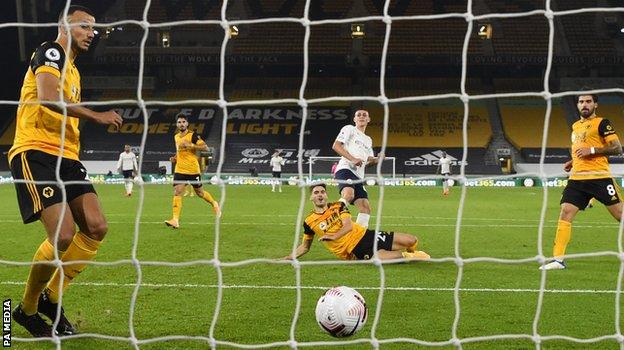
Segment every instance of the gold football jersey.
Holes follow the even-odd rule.
[[[199,135],[191,131],[187,131],[184,135],[178,133],[174,136],[176,147],[176,163],[174,172],[177,173],[191,175],[197,175],[201,173],[198,157],[194,150],[185,149],[181,149],[181,145],[185,143],[191,144],[195,144],[200,146],[206,143],[201,139]]]
[[[16,128],[14,141],[8,155],[9,163],[15,155],[28,150],[38,150],[54,155],[59,155],[61,143],[61,133],[63,125],[63,114],[58,113],[38,103],[36,74],[49,73],[61,79],[63,68],[67,63],[62,89],[64,101],[70,103],[79,103],[81,99],[81,91],[80,74],[73,61],[67,59],[64,49],[58,42],[45,42],[35,50],[31,57],[30,65],[25,75],[20,95],[20,104],[17,110]],[[65,137],[63,157],[75,160],[79,159],[80,140],[79,119],[68,115],[65,126]],[[61,85],[56,90],[61,91]]]
[[[585,158],[578,158],[575,153],[578,148],[585,147],[604,147],[613,140],[618,140],[618,136],[609,120],[597,116],[586,119],[582,119],[574,123],[572,129],[572,144],[571,148],[573,163],[571,174],[569,178],[573,180],[582,180],[606,178],[611,177],[608,159],[607,155],[591,155]]]
[[[343,227],[342,220],[344,218],[351,220],[351,215],[345,204],[340,202],[329,203],[327,210],[320,214],[313,211],[304,219],[304,240],[313,240],[315,235],[319,238],[327,234],[333,234],[339,231]],[[351,231],[338,239],[331,241],[323,241],[324,246],[339,258],[345,260],[350,260],[355,259],[351,253],[362,238],[367,229],[353,221],[353,227]]]

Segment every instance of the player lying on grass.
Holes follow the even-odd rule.
[[[345,203],[339,201],[328,204],[325,184],[318,184],[310,187],[311,194],[310,199],[314,204],[314,208],[304,221],[304,233],[303,242],[297,247],[294,257],[298,258],[307,253],[311,246],[315,236],[324,244],[327,249],[341,259],[346,260],[367,260],[373,257],[374,240],[377,239],[377,249],[378,257],[383,260],[403,258],[425,260],[431,258],[427,253],[417,250],[418,240],[414,235],[404,233],[380,231],[377,235],[374,230],[369,230],[353,221]],[[284,259],[293,259],[292,253]]]

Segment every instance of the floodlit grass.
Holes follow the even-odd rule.
[[[129,324],[132,296],[139,273],[131,262],[140,192],[129,198],[124,197],[122,184],[96,187],[109,222],[109,232],[95,260],[115,265],[90,265],[72,284],[63,298],[67,316],[77,324],[80,333],[129,338],[125,341],[85,337],[61,340],[62,349],[131,349],[131,328],[139,341],[168,336],[208,337],[217,301],[218,270],[210,263],[215,257],[215,220],[209,205],[198,198],[184,197],[180,230],[171,230],[162,223],[171,216],[171,185],[146,185],[136,253],[141,264],[141,285],[135,302],[133,324]],[[314,321],[314,306],[325,288],[337,285],[353,286],[366,298],[371,315],[364,329],[349,340],[371,337],[375,311],[382,308],[374,337],[382,342],[394,338],[411,338],[429,342],[444,342],[451,339],[455,315],[454,290],[459,268],[453,261],[382,265],[385,290],[378,305],[381,269],[371,264],[301,266],[302,302],[294,332],[297,342],[335,341],[321,331]],[[525,338],[469,342],[463,345],[463,349],[535,349],[532,339],[541,275],[536,262],[505,264],[490,262],[474,262],[463,265],[457,337],[462,339],[500,334],[525,334]],[[223,284],[221,305],[214,330],[217,341],[250,345],[288,341],[296,303],[295,270],[290,264],[258,262],[236,266],[221,266]],[[615,292],[620,262],[615,256],[568,259],[569,270],[549,272],[537,331],[541,336],[556,335],[589,338],[615,334]],[[538,227],[543,196],[541,188],[468,188],[459,233],[459,253],[462,258],[487,257],[518,259],[533,257],[538,254]],[[271,193],[268,186],[227,186],[218,242],[218,261],[229,263],[250,259],[284,257],[292,249],[301,194],[299,187],[286,186],[283,193]],[[385,189],[381,229],[413,233],[421,239],[421,248],[436,258],[455,257],[456,224],[461,188],[454,188],[449,197],[442,197],[440,188],[391,187]],[[41,224],[22,225],[12,184],[0,187],[0,196],[6,203],[0,210],[1,260],[28,262],[44,236]],[[617,224],[600,205],[577,216],[568,253],[617,251]],[[0,297],[19,303],[29,267],[0,264]],[[544,254],[551,254],[561,189],[550,189],[543,241]],[[142,343],[141,349],[205,349],[211,346],[204,338]],[[578,344],[560,340],[543,341],[542,349],[620,349],[614,339],[591,344]],[[330,261],[334,258],[317,241],[302,261]],[[14,342],[14,349],[54,349],[53,342]],[[420,349],[424,347],[404,342],[382,343],[381,349]],[[373,209],[372,227],[379,207],[379,189],[368,187]],[[13,337],[31,338],[19,325],[13,323]],[[351,349],[371,349],[369,342],[339,347]],[[217,198],[222,196],[217,187],[206,186]],[[337,188],[329,188],[330,198],[337,199]],[[305,214],[311,209],[306,193]],[[333,349],[328,346],[313,346],[317,349]],[[175,263],[157,266],[153,262]],[[454,345],[437,348],[455,349]],[[225,343],[218,348],[232,348]],[[198,264],[176,264],[193,261]]]

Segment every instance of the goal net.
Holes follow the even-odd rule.
[[[571,15],[622,14],[624,7],[583,7],[555,12],[552,0],[547,0],[537,9],[517,12],[474,14],[478,3],[470,0],[451,11],[433,15],[392,16],[389,10],[392,1],[384,0],[382,15],[312,20],[309,12],[315,1],[305,0],[302,15],[235,19],[227,16],[228,5],[234,1],[222,1],[219,19],[197,19],[151,23],[147,19],[151,8],[164,1],[145,0],[127,6],[142,11],[142,17],[101,24],[103,28],[130,25],[139,28],[137,85],[132,99],[78,103],[82,106],[111,108],[132,102],[140,109],[140,174],[145,154],[153,146],[146,142],[150,124],[150,106],[181,108],[190,105],[213,105],[224,118],[216,130],[221,139],[215,155],[218,160],[213,190],[223,210],[223,218],[207,217],[205,206],[186,232],[166,233],[150,227],[165,226],[151,211],[166,212],[170,207],[170,183],[151,185],[140,183],[131,216],[109,216],[109,236],[102,246],[123,236],[118,250],[102,249],[99,261],[88,261],[87,273],[81,275],[61,301],[70,319],[79,318],[83,333],[71,337],[32,338],[14,328],[11,341],[21,347],[34,342],[50,342],[59,350],[69,342],[82,341],[85,348],[121,348],[193,347],[254,349],[277,348],[327,348],[338,347],[400,349],[414,346],[462,349],[477,344],[487,348],[545,348],[546,341],[562,347],[608,346],[624,349],[620,310],[624,260],[622,226],[608,226],[618,239],[585,253],[567,255],[571,259],[593,257],[615,260],[607,272],[595,268],[592,275],[555,276],[536,270],[547,259],[556,215],[546,215],[554,195],[546,186],[528,194],[512,191],[496,192],[496,201],[482,196],[484,207],[478,208],[469,199],[466,172],[470,135],[469,125],[471,103],[498,98],[531,97],[545,101],[543,133],[531,136],[541,140],[539,170],[501,177],[505,180],[523,174],[546,184],[549,180],[544,167],[553,99],[578,95],[578,88],[553,93],[551,87],[556,21]],[[309,149],[306,125],[311,119],[310,106],[331,102],[376,104],[383,109],[381,151],[387,152],[391,105],[412,102],[424,103],[450,99],[461,102],[463,110],[461,127],[462,155],[458,174],[454,172],[459,185],[456,202],[440,204],[438,192],[418,192],[418,196],[405,195],[411,188],[399,188],[394,209],[385,201],[390,191],[382,185],[374,192],[371,228],[380,232],[388,219],[399,229],[420,230],[423,241],[447,234],[432,251],[433,259],[424,265],[397,265],[405,260],[381,261],[377,254],[367,261],[337,261],[327,254],[288,262],[275,256],[250,256],[255,250],[266,251],[287,239],[291,254],[301,241],[304,213],[308,211],[308,179],[331,174],[332,157],[312,157],[307,170],[302,152],[297,152],[297,201],[267,206],[268,194],[250,186],[235,201],[241,178],[225,179],[223,169],[231,136],[251,129],[228,129],[229,111],[240,106],[295,105],[301,109],[301,119],[297,121],[298,150]],[[541,90],[509,93],[469,93],[467,87],[469,67],[469,43],[480,23],[533,16],[539,17],[548,23],[548,31],[531,35],[547,38],[548,50]],[[295,97],[254,99],[252,94],[239,101],[230,100],[225,90],[229,43],[242,26],[264,23],[291,23],[303,27],[301,83]],[[456,63],[461,79],[458,88],[441,94],[414,93],[401,97],[387,96],[391,33],[404,22],[425,21],[436,31],[435,20],[454,19],[466,22],[460,60]],[[311,29],[326,25],[347,25],[353,23],[381,23],[381,52],[379,68],[379,94],[305,98],[309,75]],[[206,98],[202,93],[173,101],[157,96],[146,98],[143,89],[150,52],[159,50],[147,47],[157,30],[187,25],[220,26],[218,54],[218,97]],[[323,289],[346,281],[359,291],[375,291],[367,300],[372,312],[365,329],[352,338],[335,340],[320,331],[314,322],[314,306]],[[0,258],[3,270],[0,294],[18,303],[35,246],[10,248],[12,238],[6,238]],[[574,302],[574,293],[607,296],[613,302],[596,312],[610,315],[599,331],[588,334],[582,326],[564,333],[557,327],[582,308],[593,309],[590,303],[566,313],[567,302]],[[572,282],[597,278],[605,272],[613,278],[607,289],[549,288],[551,282],[568,278],[565,286],[578,286]],[[522,327],[495,312],[508,305],[510,293],[520,293],[524,297],[514,310],[522,310]],[[519,277],[528,283],[511,288],[478,287],[480,281],[498,272],[512,285]],[[366,176],[397,178],[395,159],[390,157]],[[549,296],[566,299],[555,307],[558,311],[546,330],[542,326]],[[5,216],[6,237],[21,236],[16,209]],[[532,198],[538,210],[529,217],[516,203],[515,196]],[[58,27],[58,22],[38,23],[0,23],[0,28]],[[523,233],[495,246],[499,231],[510,227]],[[78,297],[93,301],[80,316],[71,311]],[[493,247],[491,254],[465,246],[479,237],[484,240],[479,247]],[[442,295],[436,304],[411,304],[432,294]],[[591,90],[582,93],[624,93],[618,86]],[[101,198],[109,203],[104,212],[117,210],[122,200]],[[57,253],[49,263],[61,269],[69,268]],[[149,298],[167,288],[174,294],[156,301]],[[166,193],[149,197],[145,192],[164,185]],[[202,1],[180,1],[187,13]],[[395,284],[393,278],[408,275],[409,287]],[[201,334],[189,334],[184,329],[200,324]],[[54,183],[65,189],[58,165]],[[189,52],[172,50],[171,62]],[[487,175],[469,182],[487,182],[496,176]],[[358,286],[357,282],[367,276],[375,282]],[[19,101],[3,99],[2,105],[17,106]],[[7,189],[5,201],[14,203],[13,192]],[[475,299],[476,293],[487,293],[492,298]],[[243,229],[249,229],[248,235],[231,237]],[[158,36],[158,40],[169,43],[169,34]],[[339,1],[325,1],[330,11]],[[28,234],[44,236],[42,227]],[[487,328],[491,323],[501,324],[494,332]],[[172,335],[168,328],[181,326],[181,330]],[[62,21],[65,30],[78,25]],[[531,251],[522,256],[500,254]],[[262,155],[253,147],[252,160]],[[201,296],[186,302],[193,291]],[[424,209],[439,214],[419,215]],[[476,212],[486,212],[483,217],[470,217]],[[437,8],[440,0],[425,3]],[[250,317],[255,323],[239,326]],[[67,102],[62,103],[67,124]],[[57,242],[62,225],[58,225],[55,235]],[[104,296],[109,304],[95,303]],[[148,328],[146,337],[136,330]],[[464,328],[470,316],[473,327]],[[73,1],[66,1],[65,15]],[[487,311],[490,319],[479,318]],[[205,32],[194,31],[199,39]],[[11,287],[11,296],[2,293]],[[362,9],[371,1],[361,1]],[[407,2],[405,8],[418,2]]]

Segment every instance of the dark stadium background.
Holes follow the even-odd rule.
[[[468,51],[466,93],[477,94],[542,91],[547,59],[548,23],[543,13],[531,16],[475,22]],[[302,78],[304,27],[298,23],[239,24],[239,33],[227,46],[224,90],[227,101],[297,99]],[[467,24],[463,18],[393,21],[386,68],[386,95],[390,98],[435,94],[460,93],[461,55]],[[148,101],[218,100],[219,54],[224,32],[220,26],[203,24],[151,28],[146,47],[143,98]],[[549,83],[551,92],[578,89],[585,86],[592,88],[621,87],[624,54],[623,16],[619,13],[587,13],[555,17],[554,59]],[[309,47],[309,64],[306,99],[336,96],[380,96],[379,80],[385,24],[378,20],[352,23],[364,24],[365,38],[351,38],[351,23],[312,25]],[[511,157],[514,165],[539,162],[545,105],[543,97],[526,98],[487,99],[471,102],[467,170],[471,174],[501,174],[500,156]],[[387,155],[396,157],[397,175],[434,173],[440,149],[448,151],[458,165],[462,155],[461,123],[464,108],[459,98],[391,104]],[[284,172],[295,173],[300,126],[299,105],[270,103],[230,107],[223,171],[245,173],[254,166],[261,173],[269,173],[268,160],[274,148],[286,149],[289,161]],[[101,28],[98,43],[77,62],[83,78],[82,101],[137,100],[136,81],[139,70],[139,47],[143,32],[139,25],[130,24]],[[149,133],[144,156],[144,173],[155,172],[173,151],[174,115],[185,108],[193,126],[218,154],[221,141],[222,111],[217,105],[187,102],[176,106],[150,105]],[[311,117],[305,130],[304,155],[332,156],[331,144],[339,129],[349,122],[355,109],[368,108],[374,119],[368,130],[380,150],[383,110],[379,102],[326,102],[309,104]],[[20,43],[17,27],[3,27],[0,32],[4,53],[0,58],[3,69],[2,100],[18,100],[22,80],[31,52],[42,42],[56,38],[56,28],[24,28]],[[93,124],[82,125],[82,160],[115,160],[124,143],[139,146],[144,119],[136,102],[110,105],[123,113],[125,126],[121,133]],[[147,18],[152,23],[194,19],[220,19],[221,1],[154,0]],[[230,0],[227,19],[246,19],[268,17],[302,17],[305,0],[249,1]],[[555,100],[545,162],[561,163],[567,157],[568,127],[576,118],[573,96]],[[383,0],[345,1],[311,0],[310,20],[383,15]],[[71,4],[87,5],[96,13],[98,22],[141,20],[145,0],[112,1],[75,1]],[[466,0],[419,1],[393,0],[390,4],[390,15],[426,15],[466,11]],[[25,1],[21,1],[24,22],[54,22],[65,1]],[[544,1],[474,1],[473,14],[527,11],[544,8]],[[0,144],[3,154],[0,169],[7,171],[6,152],[10,147],[16,105],[0,105]],[[620,95],[601,96],[601,110],[620,129],[624,127]],[[618,6],[618,1],[552,0],[554,11],[596,6]],[[3,23],[18,20],[15,1],[4,2]],[[477,33],[481,24],[492,24],[492,40],[483,40]],[[215,172],[216,154],[207,172]],[[163,37],[169,34],[169,47],[163,47]]]

